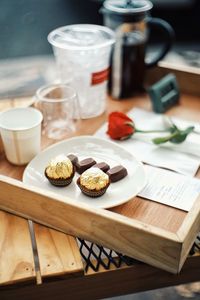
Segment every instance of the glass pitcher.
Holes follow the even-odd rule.
[[[174,32],[171,26],[164,20],[150,17],[149,12],[153,6],[151,2],[147,0],[134,0],[130,1],[124,0],[106,0],[103,4],[103,6],[100,11],[103,15],[104,21],[104,25],[114,30],[116,35],[116,40],[111,59],[111,70],[109,86],[110,92],[113,97],[118,99],[131,97],[134,93],[142,90],[144,81],[145,69],[154,66],[164,57],[171,47],[174,37]],[[156,55],[150,59],[145,55],[149,34],[148,27],[159,27],[163,31],[162,38],[163,45],[158,53],[156,49]]]

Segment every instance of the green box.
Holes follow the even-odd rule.
[[[157,82],[148,89],[148,91],[152,104],[153,111],[157,112],[158,113],[163,113],[169,109],[171,107],[179,103],[180,92],[179,89],[176,79],[175,75],[171,74],[169,74],[163,78],[159,81]]]

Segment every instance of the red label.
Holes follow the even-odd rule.
[[[91,81],[91,85],[94,85],[99,84],[107,80],[108,80],[108,76],[109,74],[110,68],[108,68],[104,70],[99,72],[92,73]]]

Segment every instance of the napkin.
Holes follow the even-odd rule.
[[[130,138],[130,139],[122,141],[114,141],[133,154],[138,159],[147,164],[171,170],[189,176],[194,176],[199,168],[200,162],[200,135],[192,134],[187,137],[186,141],[181,144],[176,145],[169,143],[158,145],[153,144],[151,140],[153,137],[164,136],[163,133],[149,134],[141,134],[137,133]],[[138,129],[144,130],[163,129],[167,127],[166,120],[163,116],[137,108],[135,108],[128,113],[128,116],[133,119]],[[196,130],[200,132],[200,125],[197,123],[192,123],[175,118],[172,118],[173,122],[182,128],[186,127],[190,125],[194,125]],[[94,134],[97,136],[102,138],[111,140],[106,133],[107,129],[107,122]]]
[[[178,128],[183,129],[187,128],[189,126],[195,126],[195,131],[199,133],[192,133],[187,137],[185,141],[180,144],[175,144],[168,142],[164,144],[159,145],[159,147],[169,148],[170,149],[189,154],[196,156],[200,159],[200,123],[187,121],[174,117],[170,118],[174,124],[178,126]],[[169,127],[170,123],[164,115],[146,111],[138,108],[137,108],[130,111],[128,115],[132,118],[137,126],[136,127],[140,129],[147,130],[165,129]],[[134,137],[134,139],[145,141],[151,143],[153,138],[168,135],[168,133],[160,133],[144,134],[137,133]]]

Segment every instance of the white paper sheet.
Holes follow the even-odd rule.
[[[200,193],[200,180],[195,178],[178,174],[171,171],[161,169],[145,165],[145,169],[147,177],[147,183],[143,190],[137,195],[160,203],[167,205],[186,211],[190,210]]]
[[[194,134],[189,135],[186,141],[181,144],[177,145],[169,143],[162,145],[164,146],[154,145],[151,141],[151,139],[156,136],[162,136],[162,134],[139,134],[137,133],[127,140],[123,141],[115,141],[120,145],[132,153],[135,157],[144,162],[153,166],[156,166],[172,170],[185,175],[194,176],[199,168],[200,162],[200,135]],[[163,129],[167,127],[163,119],[163,115],[158,115],[154,113],[135,108],[134,110],[130,111],[128,115],[132,118],[139,129],[147,130],[156,129]],[[106,133],[107,129],[107,122],[97,131],[95,135],[106,139],[110,139]],[[179,126],[183,128],[191,125],[190,122],[183,121],[179,119],[172,119]],[[191,123],[195,126],[195,130],[200,131],[200,126],[196,123]]]
[[[179,144],[175,144],[168,142],[159,146],[162,147],[193,155],[200,159],[200,127],[200,123],[194,122],[185,121],[175,117],[171,117],[172,121],[179,127],[183,130],[189,126],[195,126],[195,131],[199,133],[199,134],[191,133],[184,142]],[[147,130],[158,129],[166,129],[169,124],[166,119],[167,117],[162,114],[157,114],[153,112],[149,112],[138,108],[134,108],[136,109],[131,110],[128,114],[134,121],[138,128],[139,129]],[[161,133],[143,134],[138,133],[134,135],[134,139],[135,139],[151,143],[152,138],[168,135],[168,133]]]

